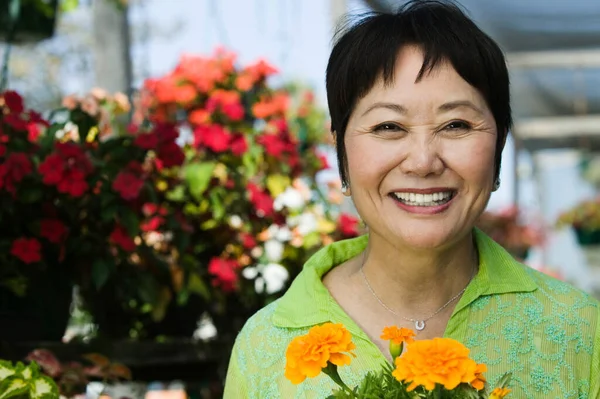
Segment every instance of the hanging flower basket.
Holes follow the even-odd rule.
[[[10,29],[13,24],[14,15],[11,14],[11,6],[12,0],[0,2],[0,41],[16,44],[26,44],[35,43],[49,38],[54,35],[57,10],[58,10],[58,0],[19,0],[19,13],[17,21],[16,30],[11,34]]]

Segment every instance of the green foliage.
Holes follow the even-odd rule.
[[[58,388],[55,382],[49,377],[44,375],[40,372],[39,367],[34,361],[26,365],[20,362],[14,364],[10,362],[0,360],[0,399],[54,399],[58,398]]]

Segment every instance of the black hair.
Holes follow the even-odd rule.
[[[326,69],[326,88],[332,131],[336,136],[336,148],[340,175],[343,184],[347,184],[347,163],[344,139],[349,119],[358,101],[368,93],[380,77],[387,86],[393,82],[396,61],[400,50],[407,46],[416,46],[423,52],[424,60],[417,81],[441,63],[448,61],[462,78],[482,94],[495,119],[498,134],[495,156],[495,179],[499,177],[502,152],[508,131],[512,126],[510,102],[509,76],[504,55],[499,45],[486,34],[452,1],[424,0],[413,0],[400,6],[395,13],[370,12],[355,19],[349,16],[338,28],[334,37],[334,44]]]

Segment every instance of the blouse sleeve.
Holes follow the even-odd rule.
[[[590,382],[591,382],[590,389],[589,399],[600,399],[600,307],[599,310],[596,322],[596,328],[594,346],[594,350],[593,354],[591,371]]]

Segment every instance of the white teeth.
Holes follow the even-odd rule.
[[[433,206],[440,205],[440,203],[447,202],[452,196],[452,191],[446,192],[439,192],[431,194],[420,194],[404,192],[395,192],[394,195],[400,200],[405,203],[409,205],[416,206]]]

